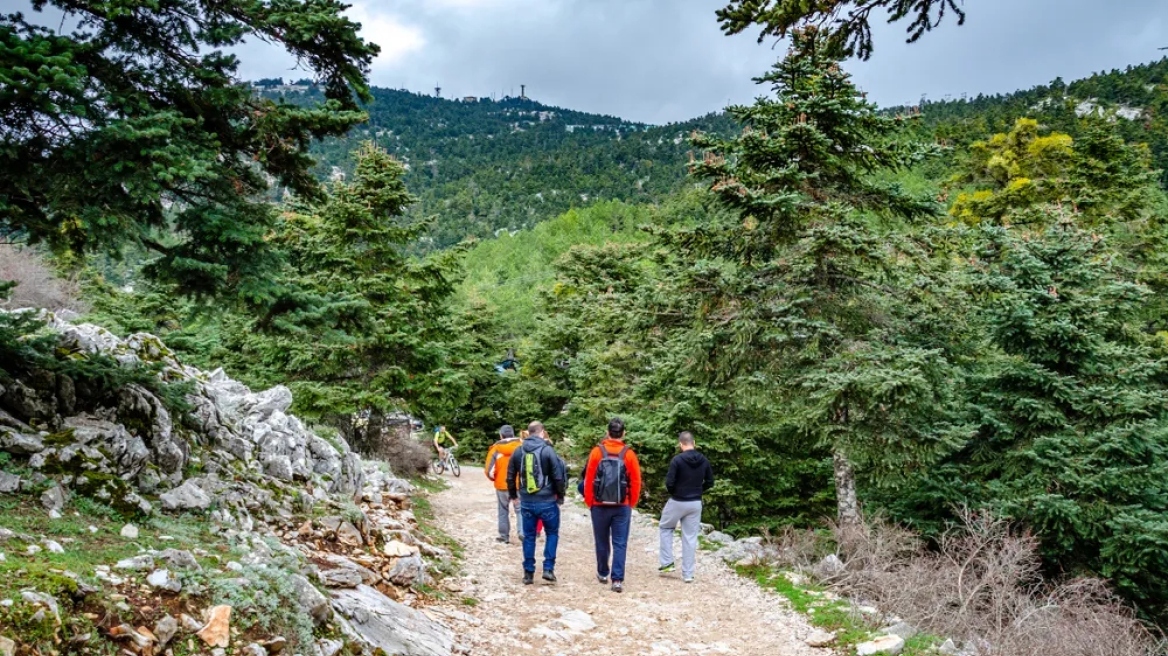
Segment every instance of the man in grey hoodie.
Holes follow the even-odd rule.
[[[688,583],[693,582],[696,555],[702,508],[702,494],[714,486],[714,477],[711,465],[705,456],[696,450],[694,436],[690,431],[679,433],[678,443],[681,453],[672,458],[666,478],[666,485],[670,498],[663,509],[659,524],[660,534],[660,573],[675,571],[673,543],[674,532],[680,523],[682,538],[682,579]]]
[[[547,535],[543,555],[543,580],[553,583],[557,582],[554,572],[560,522],[560,506],[564,499],[566,484],[565,466],[552,447],[546,440],[543,424],[533,421],[528,428],[529,435],[513,454],[508,464],[507,482],[510,499],[519,499],[523,533],[523,554],[524,584],[533,584],[535,565],[536,522],[541,520]]]

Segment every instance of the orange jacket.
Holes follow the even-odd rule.
[[[627,445],[623,441],[610,438],[606,438],[598,446],[593,448],[586,467],[584,478],[584,492],[586,505],[591,508],[594,504],[593,487],[597,468],[602,457],[600,449],[604,448],[608,453],[614,455]],[[625,465],[629,478],[629,495],[625,505],[635,508],[639,500],[641,492],[641,471],[639,467],[639,462],[631,447],[625,454]]]
[[[487,478],[493,481],[496,490],[507,491],[508,487],[506,477],[510,458],[514,452],[522,443],[517,437],[498,441],[488,450],[484,472]]]

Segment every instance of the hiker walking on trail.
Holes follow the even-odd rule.
[[[507,482],[510,499],[519,499],[522,522],[524,584],[533,584],[535,566],[536,522],[541,519],[546,533],[542,579],[553,583],[557,580],[554,571],[560,524],[560,505],[564,501],[566,478],[563,462],[553,448],[544,438],[544,428],[540,422],[532,422],[528,427],[529,436],[513,454],[508,466]]]
[[[503,425],[499,431],[500,439],[488,451],[484,472],[487,478],[493,481],[498,505],[498,533],[497,542],[510,544],[510,517],[513,507],[516,518],[516,530],[519,541],[522,542],[524,535],[517,501],[512,501],[508,489],[507,473],[510,460],[514,452],[521,444],[511,425]]]
[[[619,417],[609,421],[606,438],[592,450],[585,470],[584,481],[585,502],[591,513],[597,560],[597,579],[602,584],[607,584],[611,576],[611,588],[613,592],[622,592],[625,572],[625,564],[632,510],[638,502],[641,491],[641,473],[636,454],[624,443],[625,425]]]
[[[671,497],[663,508],[659,524],[660,534],[660,573],[675,571],[673,543],[674,532],[680,523],[682,539],[682,579],[689,584],[694,578],[695,561],[702,510],[702,494],[714,486],[713,470],[707,458],[695,449],[695,441],[692,432],[686,431],[679,434],[678,443],[681,452],[671,460],[666,479],[666,487]]]

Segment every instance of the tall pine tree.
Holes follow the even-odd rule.
[[[668,233],[666,240],[690,263],[687,286],[701,297],[692,330],[699,331],[706,349],[699,376],[736,392],[730,403],[766,409],[780,424],[831,451],[840,521],[855,521],[859,514],[855,468],[883,481],[944,451],[950,437],[944,411],[950,407],[951,369],[942,350],[914,342],[913,335],[915,258],[901,233],[908,222],[934,215],[936,207],[893,186],[877,182],[877,173],[908,167],[922,150],[902,137],[900,119],[883,116],[866,100],[839,65],[842,55],[832,35],[808,28],[793,32],[790,53],[758,82],[772,85],[776,98],[760,98],[753,106],[728,108],[731,115],[743,124],[742,135],[727,140],[698,136],[694,142],[706,152],[693,166],[695,175],[712,180],[710,190],[737,215],[736,221]]]

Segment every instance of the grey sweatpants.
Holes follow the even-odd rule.
[[[499,536],[508,542],[510,538],[510,515],[513,507],[510,501],[508,491],[504,490],[496,490],[498,506],[498,528]],[[523,538],[522,531],[522,523],[519,512],[518,504],[514,504],[514,510],[516,521],[516,525],[517,537],[521,542]]]
[[[694,574],[695,562],[702,508],[702,501],[678,501],[670,498],[664,507],[659,524],[660,534],[660,564],[664,566],[674,563],[673,537],[674,531],[680,522],[682,543],[682,578],[692,578]]]

